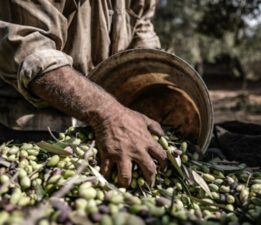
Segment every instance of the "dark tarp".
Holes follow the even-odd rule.
[[[232,160],[236,161],[243,162],[250,166],[261,166],[261,125],[255,124],[236,121],[228,121],[222,123],[216,124],[214,128],[214,136],[210,148],[219,148],[228,160]]]

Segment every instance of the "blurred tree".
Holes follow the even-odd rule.
[[[242,60],[241,60],[248,74],[247,74],[249,78],[254,79],[258,78],[261,79],[261,23],[257,25],[252,27],[248,27],[246,30],[246,37],[242,39],[241,43],[239,47],[239,52],[243,55]]]
[[[203,12],[200,8],[205,0],[201,1],[193,0],[161,0],[160,5],[157,11],[155,19],[155,25],[157,32],[161,38],[162,46],[165,49],[172,52],[176,52],[185,59],[191,61],[195,62],[199,56],[199,53],[197,48],[198,42],[198,38],[195,32],[196,29]]]
[[[224,55],[229,55],[233,58],[238,58],[244,63],[250,63],[248,54],[251,54],[251,58],[257,60],[261,50],[256,48],[260,46],[261,36],[261,31],[258,27],[258,23],[253,27],[250,22],[257,21],[261,24],[261,0],[161,0],[155,16],[155,28],[160,37],[162,43],[162,47],[168,51],[173,52],[193,64],[198,64],[205,60],[212,62],[216,61],[217,56]],[[249,68],[244,64],[244,68]]]
[[[198,24],[197,29],[201,33],[210,35],[221,40],[227,32],[233,33],[236,41],[240,41],[242,37],[242,33],[248,26],[245,21],[245,17],[251,17],[251,19],[256,18],[260,15],[260,9],[257,0],[219,0],[215,1],[209,1],[205,6],[203,10],[203,16]]]

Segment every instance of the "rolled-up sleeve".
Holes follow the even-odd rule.
[[[143,0],[141,1],[137,1],[136,6],[139,10],[138,9],[137,17],[138,17],[132,42],[130,46],[132,48],[148,48],[159,49],[161,46],[160,41],[156,33],[155,33],[153,24],[151,20],[155,13],[156,4],[156,0]]]
[[[45,102],[30,93],[29,86],[30,82],[37,76],[54,69],[67,65],[72,65],[72,58],[61,51],[63,49],[67,36],[67,21],[58,8],[50,2],[52,1],[40,0],[31,1],[27,0],[16,0],[12,1],[6,0],[1,0],[0,17],[0,78],[14,87],[30,102],[37,107],[41,107],[45,105]]]

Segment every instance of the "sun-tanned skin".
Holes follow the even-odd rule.
[[[163,168],[166,158],[166,153],[156,141],[152,137],[150,132],[159,135],[163,134],[162,129],[158,123],[139,113],[131,110],[123,106],[101,88],[77,72],[69,66],[65,66],[47,73],[36,78],[31,84],[31,89],[33,93],[47,102],[52,106],[90,125],[94,128],[97,145],[100,150],[101,162],[101,172],[106,178],[110,174],[113,164],[117,164],[119,184],[125,187],[129,186],[131,181],[132,164],[136,162],[141,169],[148,183],[153,185],[156,172],[156,166],[152,158],[156,159]]]

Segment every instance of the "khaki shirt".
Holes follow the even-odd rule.
[[[46,72],[65,65],[70,65],[86,76],[99,62],[120,51],[131,48],[160,48],[159,40],[154,31],[151,19],[155,10],[155,0],[12,0],[1,0],[0,15],[0,123],[14,129],[27,130],[46,130],[49,126],[52,130],[59,131],[76,124],[76,120],[66,116],[54,109],[47,107],[46,103],[32,94],[28,89],[30,81],[39,75]]]

